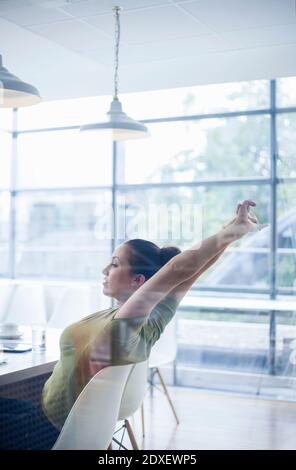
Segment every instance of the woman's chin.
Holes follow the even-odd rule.
[[[107,286],[103,286],[103,287],[102,291],[104,295],[108,296],[112,296],[111,295]]]

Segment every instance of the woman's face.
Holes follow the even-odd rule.
[[[124,301],[145,281],[145,277],[142,274],[136,275],[131,274],[129,261],[128,260],[128,246],[124,244],[117,246],[114,252],[110,263],[103,269],[102,273],[104,274],[103,293],[108,296],[113,297],[119,301]]]

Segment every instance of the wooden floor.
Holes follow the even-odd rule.
[[[179,387],[171,387],[169,390],[181,423],[177,426],[172,412],[164,395],[156,389],[152,398],[147,394],[144,403],[146,436],[142,440],[141,427],[141,416],[139,412],[130,420],[140,449],[161,450],[194,450],[229,449],[233,450],[266,449],[270,450],[281,449],[296,449],[296,403],[234,396]],[[131,448],[128,440],[124,438],[124,444]]]

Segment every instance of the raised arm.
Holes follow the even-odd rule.
[[[174,288],[169,292],[169,296],[176,301],[177,304],[179,304],[183,298],[193,285],[199,277],[217,261],[225,250],[227,248],[225,247],[215,256],[210,260],[198,271],[191,277],[188,279],[182,282],[177,286]]]
[[[175,289],[181,284],[187,281],[189,282],[188,290],[190,287],[190,280],[196,276],[200,275],[202,270],[230,244],[240,238],[248,232],[258,230],[258,224],[249,215],[249,210],[250,206],[255,206],[255,203],[247,200],[240,204],[237,210],[237,215],[229,224],[216,234],[208,238],[177,255],[173,258],[131,295],[131,296],[119,309],[116,314],[115,318],[141,317],[148,316],[152,310],[161,300]]]
[[[188,279],[184,281],[177,286],[171,290],[169,294],[170,298],[174,299],[177,304],[179,304],[183,298],[193,285],[199,277],[217,261],[230,243],[227,243],[221,250],[221,251],[212,258],[198,271],[194,275]],[[248,218],[253,222],[258,223],[258,220],[254,216],[252,217],[249,213]],[[227,224],[222,228],[225,228],[235,223],[235,217]],[[240,202],[237,206],[236,212],[237,214],[240,207]]]

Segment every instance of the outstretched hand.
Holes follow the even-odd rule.
[[[236,215],[227,225],[223,227],[223,231],[225,236],[235,240],[240,238],[246,234],[246,233],[259,231],[268,226],[268,224],[260,224],[256,216],[250,212],[251,207],[255,207],[256,203],[251,200],[245,200],[238,204],[236,210]]]

